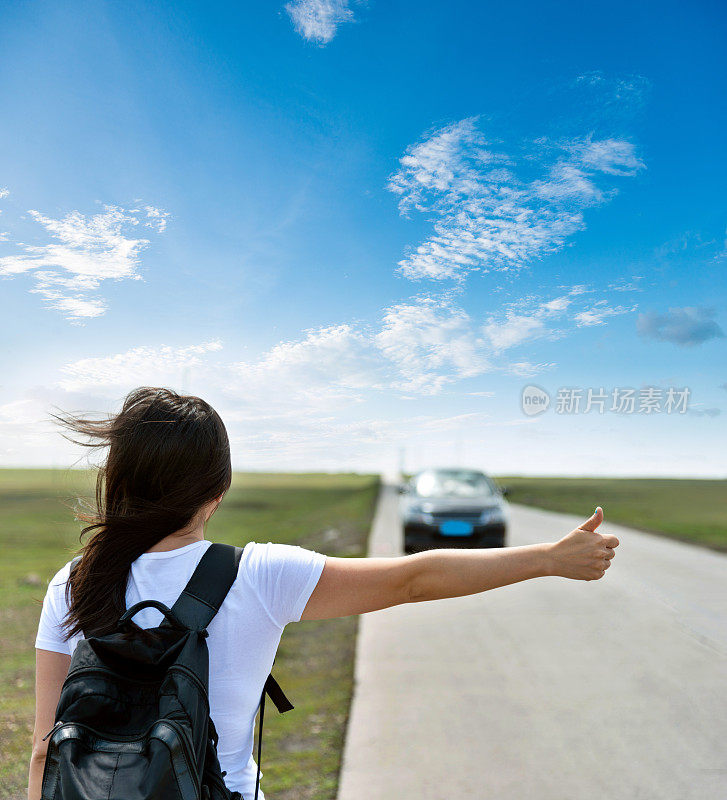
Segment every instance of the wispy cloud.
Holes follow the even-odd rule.
[[[596,141],[590,136],[580,140],[573,140],[564,144],[564,148],[569,151],[576,161],[588,169],[612,175],[625,176],[633,176],[640,170],[645,168],[645,164],[636,154],[634,145],[627,140],[610,138]]]
[[[388,308],[383,315],[381,330],[374,337],[375,345],[400,373],[393,383],[402,390],[435,394],[445,385],[459,379],[482,374],[491,368],[482,337],[478,335],[469,315],[445,298],[436,298],[423,296]]]
[[[725,334],[715,319],[715,310],[702,307],[685,307],[683,308],[671,308],[667,313],[647,312],[639,315],[637,322],[638,333],[644,337],[669,342],[686,347],[696,346],[714,338],[724,338]]]
[[[609,305],[606,300],[600,300],[587,309],[576,313],[574,318],[578,327],[587,327],[600,326],[605,324],[605,319],[609,317],[630,313],[636,310],[637,306]]]
[[[181,385],[184,369],[200,366],[205,355],[222,349],[222,343],[216,339],[205,343],[180,348],[163,345],[155,347],[137,347],[122,353],[108,356],[81,359],[66,365],[62,368],[63,378],[56,383],[58,387],[70,392],[92,392],[114,390],[124,391],[138,385]]]
[[[464,310],[453,293],[421,294],[389,305],[371,322],[352,322],[304,330],[298,336],[278,343],[251,359],[234,358],[218,339],[182,345],[148,344],[105,355],[76,359],[60,367],[55,379],[18,401],[0,407],[0,431],[7,432],[7,443],[0,453],[15,459],[41,421],[45,437],[50,435],[46,417],[49,406],[108,409],[136,385],[160,385],[183,391],[201,391],[218,409],[229,426],[233,444],[258,466],[281,462],[309,466],[313,457],[318,467],[339,466],[342,451],[353,464],[370,446],[402,441],[422,432],[470,431],[480,425],[509,424],[487,419],[496,384],[487,377],[498,373],[528,378],[555,366],[553,361],[539,360],[535,341],[566,337],[581,328],[580,315],[587,313],[609,316],[610,305],[592,300],[595,290],[578,284],[549,297],[533,295],[508,304],[490,315]],[[441,414],[442,396],[455,389],[458,397],[480,398],[488,405]],[[401,406],[401,413],[382,420],[380,411],[401,402],[408,408],[422,409],[431,401],[438,413],[413,415]]]
[[[33,220],[41,226],[50,237],[50,242],[40,245],[17,242],[19,253],[0,258],[0,274],[9,277],[30,273],[36,285],[30,290],[43,297],[48,308],[62,312],[66,318],[77,324],[104,313],[107,304],[97,293],[105,280],[141,279],[138,270],[141,252],[150,244],[148,239],[132,234],[144,227],[160,232],[166,228],[168,213],[151,206],[127,210],[116,206],[106,206],[102,212],[87,216],[76,210],[57,220],[34,210],[28,212]]]
[[[582,286],[574,286],[567,293],[548,300],[528,297],[507,305],[497,314],[492,314],[481,328],[492,352],[499,354],[538,339],[556,340],[563,337],[576,328],[604,325],[606,318],[633,312],[637,306],[611,305],[605,298],[589,304],[583,304],[584,296],[590,293]],[[507,370],[515,375],[528,376],[551,366],[550,362],[534,364],[529,361],[518,361],[508,365]]]
[[[546,370],[555,366],[555,362],[545,362],[535,363],[528,361],[518,361],[510,364],[508,370],[509,374],[524,378],[529,378],[539,374]]]
[[[405,393],[418,396],[437,395],[446,386],[462,379],[486,373],[492,369],[485,340],[475,321],[447,297],[421,295],[383,309],[379,320],[371,324],[344,324],[307,331],[299,340],[280,343],[255,361],[232,364],[225,372],[226,391],[246,402],[245,398],[263,399],[268,408],[322,409],[361,402],[373,393]]]
[[[166,211],[157,207],[146,205],[141,209],[135,209],[134,213],[138,214],[143,212],[146,218],[143,226],[153,229],[160,233],[165,231],[171,215]]]
[[[33,275],[35,283],[34,288],[30,289],[30,293],[39,294],[46,302],[46,307],[61,312],[66,318],[78,324],[85,320],[103,315],[108,308],[105,300],[97,296],[90,296],[85,292],[94,292],[98,287],[98,282],[86,280],[82,276],[67,277],[51,271],[38,270]]]
[[[631,280],[622,280],[607,286],[608,291],[631,292],[640,292],[644,291],[644,287],[640,282],[643,280],[643,276],[632,276]]]
[[[529,313],[518,313],[513,310],[508,310],[505,314],[503,319],[492,318],[482,327],[493,351],[498,353],[519,345],[527,341],[544,336],[550,332],[544,321],[542,309],[536,309]]]
[[[285,9],[290,17],[297,32],[306,39],[322,45],[329,43],[335,36],[338,28],[341,24],[354,21],[354,15],[347,0],[294,0],[286,4]]]
[[[215,340],[191,346],[136,347],[122,353],[79,360],[65,366],[57,386],[65,391],[118,393],[141,383],[179,386],[186,370],[193,370],[197,379],[229,399],[245,414],[321,414],[363,402],[375,395],[433,396],[462,381],[495,372],[529,376],[552,366],[552,362],[534,361],[532,343],[537,339],[559,339],[584,326],[602,324],[605,318],[631,310],[621,306],[610,306],[605,300],[586,302],[589,295],[580,285],[554,297],[528,297],[506,305],[498,312],[478,319],[457,304],[451,294],[421,294],[382,309],[379,319],[369,323],[347,323],[306,330],[297,338],[280,342],[250,361],[224,359],[221,342]]]
[[[722,228],[717,230],[713,227],[710,231],[698,230],[687,230],[665,242],[656,248],[654,252],[657,259],[675,264],[680,262],[686,265],[698,258],[703,259],[709,259],[714,262],[722,262],[727,255],[727,232]]]
[[[5,187],[0,187],[0,199],[3,199],[9,196],[9,190]]]
[[[237,396],[243,403],[256,405],[262,401],[269,408],[292,407],[329,408],[340,404],[360,401],[362,390],[372,390],[385,385],[383,365],[371,348],[370,337],[366,330],[347,324],[342,324],[305,331],[303,337],[297,340],[280,342],[255,361],[236,362],[230,365],[225,376],[226,393]]]
[[[598,93],[601,113],[609,113],[613,107],[621,112],[642,105],[651,87],[650,81],[644,76],[638,75],[616,76],[610,76],[599,70],[595,70],[582,74],[576,78],[575,85],[579,87],[594,90]]]
[[[568,238],[584,227],[583,211],[589,206],[604,202],[614,195],[615,189],[604,190],[597,182],[598,178],[632,176],[645,167],[630,141],[612,138],[595,140],[591,136],[554,143],[540,139],[536,144],[535,161],[545,175],[534,179],[519,177],[518,173],[532,169],[533,156],[524,165],[492,144],[478,128],[478,120],[474,116],[437,129],[409,148],[400,161],[400,167],[389,179],[388,188],[399,197],[399,210],[405,215],[418,210],[434,219],[434,234],[416,247],[410,249],[399,263],[399,273],[411,279],[462,279],[471,271],[514,270],[562,247]]]

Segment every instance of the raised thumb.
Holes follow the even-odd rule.
[[[583,530],[595,531],[603,520],[603,509],[599,506],[595,510],[593,515],[585,522],[579,527]]]

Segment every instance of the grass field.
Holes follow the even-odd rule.
[[[498,483],[509,488],[509,501],[538,507],[549,510],[588,516],[596,505],[602,505],[607,520],[727,552],[727,480],[694,480],[630,478],[622,479],[586,478],[557,478],[498,477]]]
[[[24,799],[34,703],[34,637],[47,581],[73,554],[81,527],[63,504],[79,492],[88,495],[91,485],[90,474],[80,471],[26,470],[0,470],[0,544],[3,556],[0,566],[0,717],[0,800]],[[267,714],[263,758],[265,791],[276,800],[332,800],[336,795],[338,774],[352,688],[357,616],[288,626],[282,640],[274,672],[296,707],[287,715]],[[308,474],[304,475],[236,474],[231,490],[209,524],[206,538],[242,545],[249,541],[293,543],[335,556],[364,556],[377,493],[377,476]]]

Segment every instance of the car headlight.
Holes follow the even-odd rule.
[[[415,505],[409,507],[406,512],[406,516],[410,521],[422,523],[430,523],[432,518],[430,513],[421,506]]]
[[[483,509],[480,518],[480,522],[486,524],[504,522],[505,519],[503,511],[498,507],[497,507]]]

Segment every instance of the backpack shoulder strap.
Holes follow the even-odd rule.
[[[173,606],[172,611],[183,624],[192,629],[200,630],[207,627],[219,609],[237,576],[242,548],[214,542],[205,552],[185,588]],[[255,800],[258,800],[261,771],[263,722],[266,693],[281,713],[292,710],[293,706],[273,676],[269,674],[262,690],[259,709],[258,754]],[[161,625],[168,624],[166,616]]]
[[[218,611],[229,591],[237,575],[243,548],[221,543],[213,543],[208,547],[184,589],[172,607],[172,611],[183,624],[191,629],[201,630],[207,627]]]

